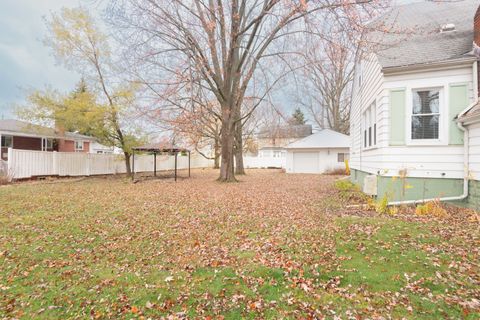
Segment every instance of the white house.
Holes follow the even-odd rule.
[[[102,144],[96,141],[94,141],[90,144],[90,148],[89,152],[91,153],[100,154],[123,154],[123,152],[121,148],[108,146]]]
[[[256,140],[258,145],[258,153],[255,155],[248,155],[244,157],[244,165],[248,168],[286,168],[286,151],[285,146],[289,144],[312,134],[312,126],[304,124],[302,125],[272,125],[261,129],[256,136]]]
[[[472,49],[474,37],[474,18],[479,4],[478,0],[465,0],[457,2],[421,2],[396,7],[384,20],[394,20],[396,30],[416,30],[403,37],[396,34],[382,35],[383,49],[367,55],[357,64],[352,99],[350,160],[352,181],[364,187],[370,194],[388,198],[393,203],[415,201],[436,198],[443,200],[462,200],[473,194],[468,182],[475,184],[480,178],[480,128],[468,112],[477,113],[471,107],[478,97],[478,63]],[[480,38],[480,24],[476,25],[475,35]]]
[[[345,160],[348,160],[349,152],[350,139],[347,135],[328,129],[324,129],[320,131],[286,146],[286,173],[312,173],[319,174],[340,169],[345,169]]]

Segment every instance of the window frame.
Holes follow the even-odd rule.
[[[2,135],[4,134],[0,135],[0,148],[13,148],[13,135]],[[10,145],[8,146],[4,146],[3,142],[6,141],[6,138],[10,138]]]
[[[346,159],[346,153],[340,152],[338,153],[337,154],[337,163],[344,163]],[[340,157],[344,158],[343,159],[343,160],[340,161]]]
[[[74,143],[74,149],[76,152],[80,151],[84,151],[84,141],[80,140],[75,140]],[[80,143],[81,144],[81,148],[77,148],[77,143]]]
[[[374,149],[378,147],[377,142],[378,144],[377,133],[377,102],[375,98],[362,113],[362,119],[361,123],[362,131],[362,146],[363,150],[369,150]]]
[[[42,138],[42,151],[54,150],[53,149],[53,138]]]
[[[447,144],[445,139],[446,129],[445,120],[449,118],[446,115],[445,90],[444,86],[430,86],[428,87],[413,87],[407,90],[407,106],[406,115],[407,121],[405,121],[406,129],[406,141],[407,145],[443,145]],[[438,123],[438,138],[430,139],[413,139],[412,136],[413,131],[412,128],[412,121],[414,116],[421,116],[418,114],[413,114],[414,98],[414,92],[422,91],[426,91],[429,90],[436,90],[439,92]],[[433,113],[430,115],[437,115],[437,113]]]

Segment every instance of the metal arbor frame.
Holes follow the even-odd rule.
[[[175,158],[174,177],[175,181],[177,181],[177,162],[178,154],[184,152],[188,153],[188,177],[192,176],[191,175],[191,154],[190,150],[182,148],[163,148],[152,146],[143,146],[139,147],[132,148],[132,181],[135,177],[135,152],[145,152],[153,154],[154,158],[153,167],[154,176],[156,177],[157,173],[156,162],[157,154],[167,153],[174,154]]]

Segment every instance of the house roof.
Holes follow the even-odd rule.
[[[381,47],[376,53],[380,64],[384,68],[390,68],[437,63],[461,59],[473,59],[472,51],[473,35],[473,19],[477,9],[480,4],[478,0],[462,0],[464,1],[440,2],[419,2],[394,7],[391,11],[380,19],[387,26],[392,28],[388,33],[375,32],[371,36],[378,39]],[[441,27],[451,23],[455,26],[455,30],[441,32]]]
[[[480,122],[480,101],[477,101],[475,104],[470,106],[466,111],[459,115],[457,121],[464,123],[468,123],[467,122],[471,123],[475,122]]]
[[[70,138],[68,139],[97,140],[93,137],[84,135],[76,133],[70,132],[66,132],[63,134],[59,133],[58,130],[48,127],[34,124],[23,121],[11,119],[7,119],[5,120],[0,120],[0,132],[8,132],[22,134],[30,135],[34,135],[53,138]]]
[[[282,138],[302,138],[308,136],[312,134],[312,125],[285,125],[283,126],[277,126],[265,127],[261,129],[257,136],[261,139]]]
[[[171,144],[159,143],[152,143],[150,144],[132,148],[136,151],[145,152],[151,152],[155,153],[166,152],[172,153],[183,152],[189,152],[189,150],[184,148],[178,147]]]
[[[328,129],[324,129],[320,131],[302,139],[297,141],[290,144],[285,147],[287,149],[296,149],[319,148],[350,148],[350,137],[347,135]]]

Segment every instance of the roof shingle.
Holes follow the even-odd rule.
[[[379,37],[382,49],[377,50],[376,54],[380,63],[383,68],[388,68],[439,62],[462,58],[472,58],[473,28],[473,19],[476,11],[480,4],[479,0],[464,0],[449,2],[421,2],[398,6],[393,9],[380,20],[392,29],[388,32],[372,34],[373,39]],[[448,24],[455,24],[455,31],[440,32],[441,27]]]

